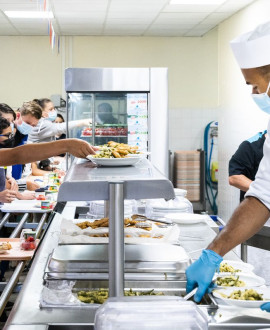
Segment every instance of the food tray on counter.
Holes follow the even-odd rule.
[[[61,234],[59,240],[59,245],[82,244],[104,244],[108,243],[109,229],[108,227],[100,227],[94,229],[90,227],[82,229],[75,224],[80,223],[84,223],[81,219],[69,220],[63,219],[61,225]],[[151,226],[151,230],[146,230],[141,228],[129,227],[124,227],[125,241],[126,244],[159,244],[163,243],[168,244],[179,244],[180,229],[177,225],[167,226],[163,226],[159,227],[152,222],[150,222]]]
[[[7,242],[9,242],[11,244],[12,248],[5,253],[4,254],[0,254],[0,261],[8,260],[11,261],[30,260],[32,258],[35,251],[36,250],[21,250],[20,246],[21,242],[20,243],[20,238],[0,238],[0,243]],[[39,240],[36,240],[36,244],[38,244]]]
[[[89,291],[108,290],[108,281],[83,281],[77,280],[73,287],[69,284],[66,286],[70,285],[70,290],[72,291],[73,297],[70,299],[68,299],[68,294],[64,303],[57,303],[44,300],[44,295],[40,301],[40,308],[97,308],[101,305],[97,303],[86,303],[80,302],[77,297],[77,293],[81,291]],[[125,281],[125,291],[132,289],[133,292],[144,293],[150,292],[154,290],[154,293],[163,293],[162,297],[167,296],[172,296],[183,297],[186,293],[186,281],[168,281],[164,282],[156,281]],[[201,301],[200,305],[210,308],[217,309],[218,307],[215,300],[211,294],[205,294]],[[62,287],[62,284],[63,283],[59,282],[59,287],[63,293]],[[50,287],[50,283],[46,283],[46,287]],[[64,300],[62,296],[60,300]],[[52,286],[55,287],[55,282]]]
[[[53,210],[51,209],[40,209],[42,208],[36,206],[39,201],[35,200],[16,200],[10,203],[4,203],[0,210],[2,211],[0,212],[11,213],[43,213],[50,212]]]
[[[45,273],[46,277],[54,278],[69,279],[96,278],[95,274],[101,274],[97,276],[105,278],[108,276],[108,244],[96,244],[94,245],[70,245],[58,246],[49,257]],[[190,258],[182,247],[168,244],[152,245],[151,244],[137,245],[130,244],[125,246],[125,273],[133,273],[138,275],[135,277],[140,278],[140,273],[144,278],[151,277],[146,275],[156,273],[158,277],[166,278],[165,273],[172,274],[178,274],[182,279],[186,268],[190,263]]]

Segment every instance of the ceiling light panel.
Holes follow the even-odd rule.
[[[32,19],[49,18],[53,18],[53,14],[52,12],[38,11],[5,11],[4,13],[10,18],[25,18]]]

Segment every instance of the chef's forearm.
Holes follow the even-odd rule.
[[[241,243],[245,241],[259,231],[259,230],[264,224],[270,216],[270,212],[268,208],[262,203],[257,199],[253,197],[248,197],[243,201],[235,211],[227,224],[217,236],[215,239],[207,248],[212,250],[222,256]]]
[[[249,188],[252,181],[244,175],[233,175],[229,177],[229,184],[241,190],[247,192]]]

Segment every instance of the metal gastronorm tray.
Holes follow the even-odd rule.
[[[125,273],[179,273],[183,274],[185,270],[190,263],[190,258],[182,247],[168,244],[142,245],[125,245]],[[53,252],[48,261],[46,272],[49,276],[56,277],[56,273],[108,273],[108,244],[96,244],[94,245],[70,245],[58,246]]]

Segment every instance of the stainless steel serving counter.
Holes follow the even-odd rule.
[[[70,308],[62,309],[57,308],[45,309],[40,309],[39,304],[43,283],[43,279],[44,271],[48,256],[57,245],[60,232],[60,225],[62,217],[70,219],[74,217],[76,207],[80,203],[70,202],[66,205],[62,215],[56,214],[48,231],[38,251],[32,266],[28,274],[25,282],[4,329],[13,330],[21,330],[25,329],[34,330],[50,329],[61,330],[91,329],[93,325],[95,313],[95,309],[74,309]],[[224,307],[220,307],[214,315],[212,315],[209,325],[209,329],[261,329],[270,327],[270,318],[266,313],[264,318],[259,310],[258,317],[245,315],[237,315],[237,311],[233,310],[232,314]],[[185,225],[180,227],[181,234],[180,235],[181,245],[195,258],[199,255],[201,250],[213,239],[216,233],[211,227],[216,227],[210,220],[206,223],[201,223],[189,226]],[[239,260],[237,256],[231,251],[224,258]],[[220,321],[223,314],[224,322]]]

